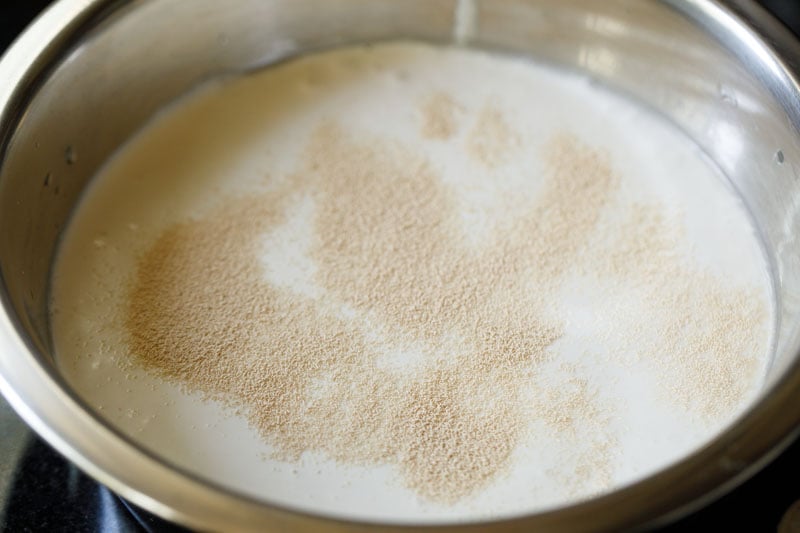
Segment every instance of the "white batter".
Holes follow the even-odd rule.
[[[769,360],[769,338],[773,325],[770,280],[757,235],[741,202],[695,146],[674,128],[650,112],[579,77],[524,61],[466,50],[414,44],[389,44],[320,53],[248,76],[203,88],[163,112],[111,159],[88,190],[63,239],[52,283],[52,324],[59,368],[85,401],[112,424],[167,461],[216,482],[267,501],[352,518],[414,522],[462,520],[519,514],[561,505],[632,482],[676,460],[703,444],[737,416],[756,396]],[[400,143],[431,162],[441,179],[454,185],[468,235],[478,247],[494,226],[521,209],[507,198],[535,195],[542,183],[530,177],[546,173],[542,153],[555,134],[566,133],[607,156],[621,183],[594,242],[601,249],[605,238],[612,240],[619,216],[612,205],[658,204],[680,229],[676,246],[694,267],[719,281],[721,286],[752,291],[766,318],[751,331],[755,353],[740,354],[753,362],[735,377],[739,393],[732,408],[708,418],[687,399],[660,386],[666,369],[631,351],[626,330],[646,306],[626,284],[605,284],[589,274],[569,276],[552,308],[568,323],[565,335],[549,349],[553,358],[541,368],[537,378],[555,389],[574,387],[576,376],[591,386],[608,444],[607,478],[584,483],[580,472],[593,468],[581,444],[593,438],[594,425],[567,435],[532,419],[529,439],[516,448],[510,470],[499,474],[487,488],[451,504],[428,501],[400,483],[393,466],[365,467],[337,463],[317,454],[307,454],[296,464],[270,459],[270,446],[240,416],[130,365],[120,311],[123,288],[135,275],[136,261],[165,227],[205,211],[226,195],[271,188],[302,167],[303,151],[316,127],[333,119],[353,137],[361,134]],[[313,297],[313,267],[302,254],[314,206],[302,205],[272,240],[279,243],[263,259],[269,280]],[[508,131],[503,158],[469,148],[475,123],[487,109],[502,116]],[[546,402],[548,397],[532,387],[531,402]],[[435,123],[437,109],[445,113],[443,125]],[[635,338],[660,335],[657,327]]]

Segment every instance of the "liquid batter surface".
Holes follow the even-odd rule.
[[[579,77],[530,62],[461,49],[397,43],[319,53],[200,90],[166,110],[112,158],[90,187],[65,234],[54,270],[51,307],[59,367],[80,395],[113,425],[167,461],[240,492],[293,507],[361,519],[434,522],[508,516],[566,504],[627,484],[668,465],[709,440],[754,400],[765,372],[773,323],[769,273],[755,231],[741,202],[695,145],[654,114]]]

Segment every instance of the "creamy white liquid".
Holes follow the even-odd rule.
[[[770,279],[754,228],[738,198],[696,147],[677,130],[650,112],[577,76],[524,61],[458,49],[408,44],[390,44],[318,54],[198,91],[163,112],[108,163],[87,192],[64,236],[53,277],[52,324],[59,368],[83,399],[114,426],[170,463],[265,501],[352,518],[415,522],[460,520],[513,515],[565,504],[626,484],[672,463],[710,439],[747,407],[756,395],[768,362],[772,317]],[[564,434],[532,418],[528,439],[515,448],[510,468],[477,493],[451,504],[431,502],[404,486],[392,465],[369,467],[336,463],[321,454],[306,453],[297,464],[270,459],[270,446],[242,417],[131,365],[122,318],[126,286],[135,275],[137,260],[166,226],[204,213],[222,197],[275,187],[302,167],[303,150],[316,127],[333,119],[352,137],[375,136],[407,146],[430,162],[441,179],[453,185],[471,244],[480,247],[496,222],[518,215],[508,197],[536,195],[546,170],[541,156],[552,135],[564,131],[605,155],[621,181],[615,203],[603,214],[602,229],[593,240],[599,246],[613,232],[617,215],[614,205],[658,203],[681,230],[677,246],[691,264],[731,287],[748,288],[762,299],[767,318],[751,332],[758,352],[751,369],[739,377],[745,391],[729,411],[711,419],[687,408],[660,385],[667,377],[645,357],[619,352],[628,328],[644,304],[626,285],[608,285],[577,274],[567,277],[551,310],[566,320],[566,333],[548,350],[553,357],[541,367],[529,392],[532,401],[542,401],[539,384],[568,387],[576,377],[588,381],[610,445],[607,480],[583,482],[580,471],[591,468],[593,425]],[[277,232],[265,236],[272,244],[263,258],[267,280],[307,296],[318,295],[313,265],[305,254],[314,206],[301,203]],[[468,150],[469,136],[478,116],[489,106],[501,114],[514,135],[514,146],[500,163],[482,166]],[[424,137],[424,106],[433,94],[448,94],[456,104],[453,135],[432,139]],[[412,364],[400,356],[391,364]]]

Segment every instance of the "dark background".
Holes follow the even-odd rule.
[[[179,529],[134,508],[84,475],[33,434],[16,416],[0,397],[0,532],[45,531],[123,533],[134,533],[157,530],[178,531]],[[800,441],[791,447],[768,467],[741,487],[704,509],[660,531],[666,533],[689,531],[776,531],[783,516],[794,502],[800,502]],[[0,0],[0,53],[4,50],[34,17],[51,2],[47,0]],[[763,5],[800,35],[800,0],[762,0]],[[800,511],[794,528],[782,529],[781,533],[800,533]]]

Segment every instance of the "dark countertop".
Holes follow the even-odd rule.
[[[143,512],[134,510],[111,492],[89,478],[55,452],[29,429],[0,396],[0,532],[49,531],[128,533],[147,531],[177,531],[181,530]],[[793,503],[800,502],[800,442],[796,442],[774,462],[742,486],[706,508],[663,530],[667,532],[704,530],[727,531],[775,531],[782,517]],[[49,4],[50,0],[4,0],[0,7],[0,51],[4,50],[32,18]],[[800,32],[800,0],[762,0],[764,4],[796,32]],[[796,507],[794,527],[786,532],[800,532],[800,507]]]

